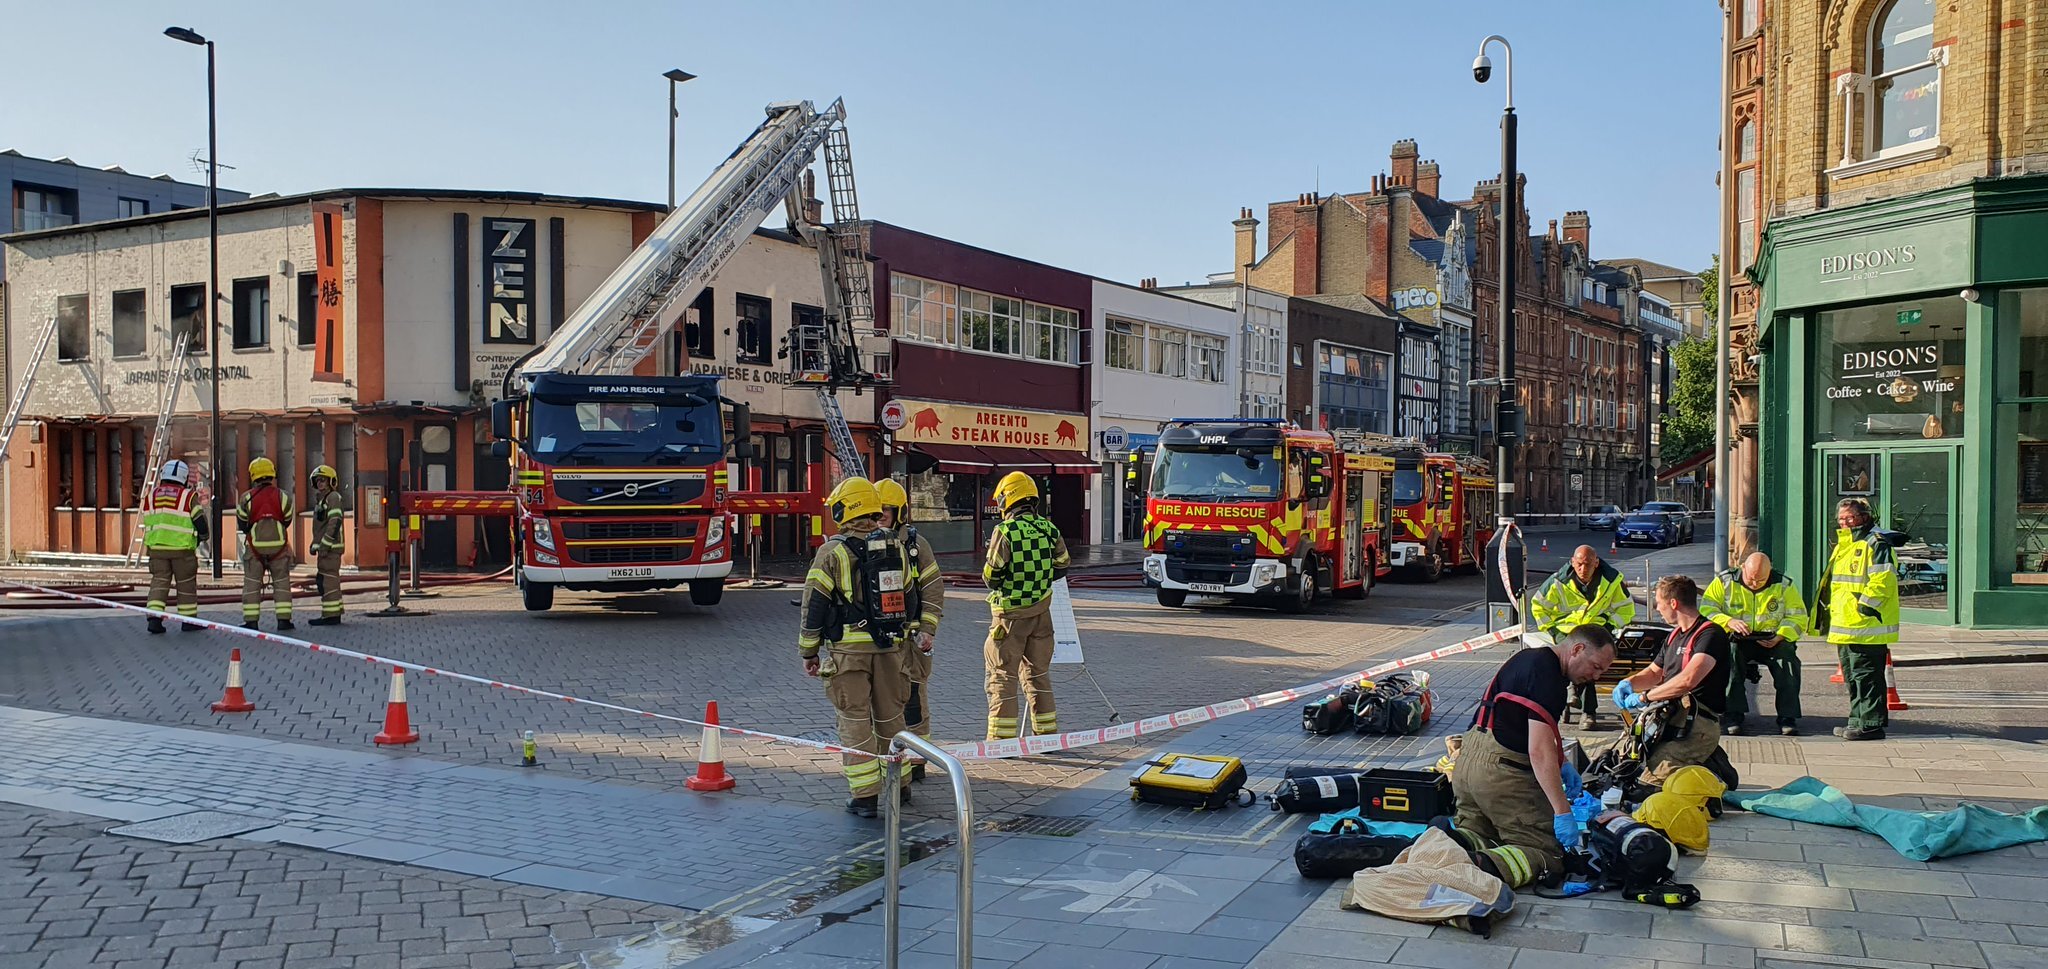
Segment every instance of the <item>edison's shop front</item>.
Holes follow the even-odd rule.
[[[1761,288],[1764,328],[1761,379],[1759,495],[1763,544],[1812,596],[1834,540],[1834,504],[1843,497],[1865,498],[1883,525],[1907,535],[1897,552],[1905,621],[1992,628],[2048,626],[2048,244],[2048,176],[1979,179],[1975,184],[1773,222],[1753,275]]]

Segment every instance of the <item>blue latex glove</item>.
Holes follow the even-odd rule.
[[[1568,851],[1577,850],[1581,844],[1582,834],[1579,821],[1570,813],[1554,815],[1553,826],[1554,833],[1561,847]]]
[[[1583,824],[1588,824],[1603,811],[1603,806],[1600,800],[1589,792],[1580,792],[1572,802],[1572,814]]]
[[[1579,771],[1571,760],[1567,759],[1562,762],[1561,769],[1561,776],[1564,792],[1568,799],[1577,798],[1583,790],[1583,783]]]
[[[1631,692],[1617,704],[1620,709],[1632,711],[1644,707],[1648,702],[1642,694]]]
[[[1628,709],[1626,698],[1637,695],[1633,685],[1626,679],[1617,684],[1611,694],[1611,700],[1617,708]]]

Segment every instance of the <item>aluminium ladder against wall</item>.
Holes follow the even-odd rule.
[[[48,321],[23,369],[21,383],[5,419],[4,430],[0,430],[0,464],[4,464],[8,457],[12,440],[19,426],[39,368],[58,329],[58,318],[53,315]]]
[[[151,493],[158,481],[162,467],[167,459],[172,435],[172,421],[181,391],[185,369],[184,364],[191,334],[189,330],[181,329],[174,342],[168,376],[161,392],[155,425],[146,465],[147,471],[141,486],[135,531],[126,562],[132,567],[143,559],[145,530],[142,521],[151,504]]]

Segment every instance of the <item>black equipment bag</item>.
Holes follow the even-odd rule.
[[[1308,704],[1304,707],[1302,726],[1306,732],[1320,736],[1328,736],[1352,730],[1355,720],[1354,707],[1357,692],[1355,688],[1348,687],[1343,690]]]
[[[1294,861],[1299,872],[1303,878],[1330,879],[1350,876],[1363,869],[1382,866],[1390,863],[1413,842],[1412,838],[1377,835],[1360,832],[1333,831],[1328,833],[1309,832],[1298,840],[1294,850]]]
[[[1432,705],[1429,690],[1409,674],[1397,673],[1373,682],[1373,689],[1360,691],[1354,703],[1355,730],[1360,734],[1409,735],[1419,733],[1430,719]]]

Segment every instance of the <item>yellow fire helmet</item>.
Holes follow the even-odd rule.
[[[1661,787],[1664,792],[1685,797],[1718,800],[1726,793],[1726,785],[1712,771],[1702,766],[1695,765],[1682,768],[1669,776]]]
[[[252,482],[276,478],[276,472],[273,462],[268,457],[257,457],[250,462],[248,466],[249,475]]]
[[[1001,478],[994,491],[997,507],[1006,513],[1017,502],[1040,497],[1040,492],[1036,483],[1031,476],[1021,471],[1014,471]]]
[[[843,525],[852,520],[867,516],[881,514],[883,510],[882,502],[874,484],[863,478],[849,477],[838,484],[826,497],[826,507],[831,518],[836,524]]]
[[[1706,852],[1709,845],[1709,817],[1703,801],[1695,796],[1672,793],[1667,790],[1651,795],[1633,815],[1636,820],[1662,831],[1675,845],[1694,853]]]
[[[314,467],[309,477],[312,480],[318,480],[324,478],[330,482],[334,482],[338,480],[337,472],[330,466],[324,464]]]
[[[884,478],[874,482],[881,504],[888,508],[905,509],[908,504],[908,497],[905,488],[893,478]]]

